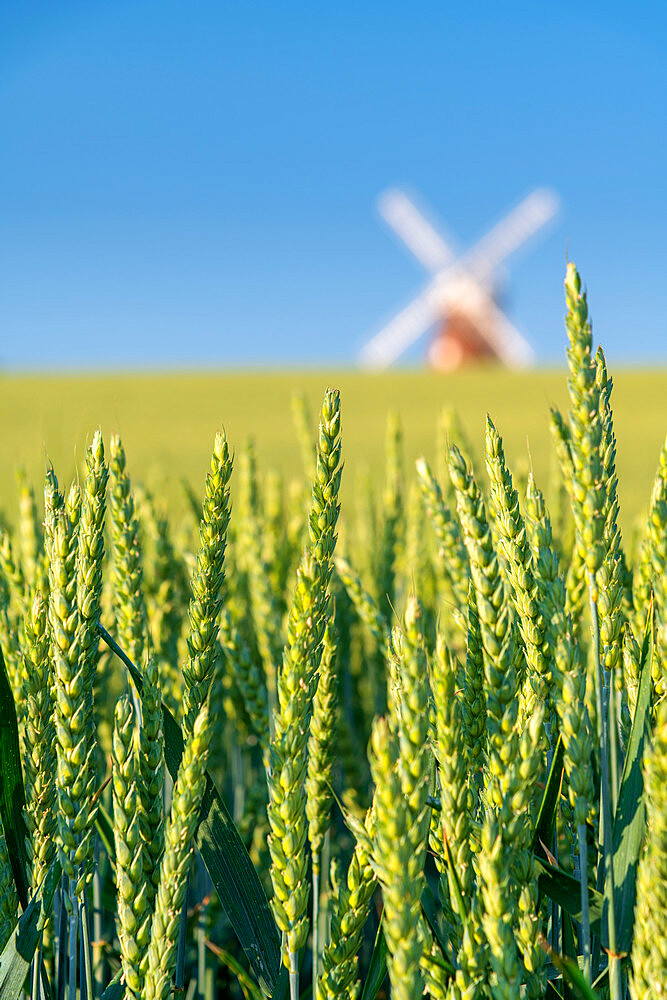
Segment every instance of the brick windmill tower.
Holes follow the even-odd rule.
[[[457,257],[446,241],[402,191],[391,190],[381,196],[378,203],[381,215],[430,273],[431,279],[424,291],[399,313],[363,347],[360,359],[366,366],[381,369],[389,366],[430,329],[436,329],[427,352],[428,364],[439,370],[448,371],[483,360],[496,360],[510,367],[523,367],[533,360],[533,350],[499,307],[495,297],[498,270],[512,254],[555,215],[558,205],[556,196],[548,190],[538,189],[526,198],[469,251]]]

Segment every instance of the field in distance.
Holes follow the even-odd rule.
[[[22,467],[40,492],[46,457],[51,459],[62,482],[67,482],[82,463],[86,441],[94,429],[100,425],[106,438],[117,429],[123,438],[131,477],[166,497],[175,515],[185,507],[182,479],[189,481],[200,496],[216,429],[224,425],[232,447],[238,450],[250,436],[255,440],[259,471],[277,467],[288,478],[301,473],[301,459],[291,413],[291,399],[297,393],[303,393],[314,418],[327,383],[340,388],[343,426],[343,503],[346,510],[364,470],[381,486],[386,418],[392,409],[400,415],[403,429],[406,478],[413,478],[414,460],[422,454],[435,460],[437,419],[444,407],[454,407],[478,458],[482,455],[485,413],[489,412],[502,436],[513,470],[519,471],[531,462],[538,483],[548,490],[553,451],[549,431],[549,406],[568,406],[565,369],[520,373],[488,369],[445,376],[417,370],[372,374],[354,371],[193,374],[9,375],[0,376],[0,505],[13,520],[16,494],[14,472]],[[667,425],[667,370],[612,369],[621,523],[627,532],[646,505]]]

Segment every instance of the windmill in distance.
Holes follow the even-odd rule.
[[[392,189],[380,196],[378,205],[381,215],[431,275],[431,280],[423,291],[363,347],[360,357],[361,363],[370,368],[384,369],[395,361],[426,332],[437,324],[437,331],[429,346],[427,357],[430,365],[438,370],[449,371],[470,363],[493,359],[513,368],[527,366],[534,358],[533,350],[500,308],[494,295],[498,270],[507,258],[547,223],[558,211],[557,195],[546,189],[537,189],[527,197],[470,250],[458,256],[403,191]]]

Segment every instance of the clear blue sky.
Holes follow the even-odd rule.
[[[536,184],[552,185],[564,201],[558,226],[511,267],[510,313],[545,363],[563,358],[562,283],[566,253],[579,264],[588,287],[595,332],[613,360],[667,360],[667,12],[662,3],[349,3],[326,4],[151,0],[63,3],[0,0],[0,365],[15,368],[351,363],[365,336],[419,290],[426,275],[384,227],[373,206],[380,189],[402,183],[421,195],[465,247]]]

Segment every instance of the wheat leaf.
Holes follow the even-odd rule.
[[[383,984],[387,974],[386,958],[387,954],[387,946],[383,931],[382,919],[381,917],[377,932],[370,963],[364,984],[360,1000],[374,1000]]]
[[[552,962],[555,967],[571,985],[580,1000],[600,1000],[600,996],[587,982],[583,974],[574,960],[559,955],[549,947],[548,952]]]
[[[538,876],[538,884],[540,891],[566,910],[574,920],[581,922],[581,892],[579,880],[561,870],[534,856],[534,860]],[[589,886],[589,904],[591,933],[599,935],[603,908],[603,897],[601,893]]]
[[[552,845],[558,804],[561,792],[563,773],[564,747],[561,735],[559,735],[537,819],[533,841],[533,850],[537,853],[541,853],[540,842],[549,846]]]
[[[621,954],[629,954],[632,944],[636,890],[636,874],[645,831],[646,817],[644,798],[643,764],[644,750],[650,732],[651,676],[653,644],[649,627],[643,641],[637,701],[623,769],[612,837],[614,888],[614,906],[616,921],[616,951]],[[607,904],[605,900],[605,928]],[[602,941],[607,944],[605,934]]]
[[[30,901],[19,919],[0,957],[0,1000],[17,1000],[23,988],[36,949],[40,941],[45,919],[50,910],[55,890],[60,880],[61,872],[60,864],[56,861],[49,870],[39,890]]]
[[[26,803],[21,766],[17,718],[14,700],[6,669],[3,654],[0,648],[0,817],[18,896],[23,909],[27,907],[29,883],[28,873],[29,869],[26,847],[28,835],[24,817]]]

